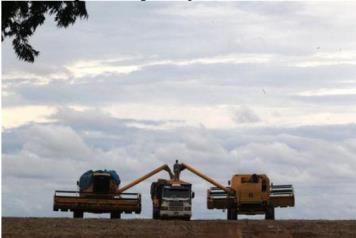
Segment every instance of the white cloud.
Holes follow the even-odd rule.
[[[351,51],[351,52],[347,50],[342,51],[341,48],[338,51],[334,52],[318,52],[302,60],[297,61],[294,65],[294,66],[299,67],[312,67],[327,66],[340,65],[347,64],[352,65],[356,65],[356,53],[355,51]]]
[[[10,81],[15,80],[24,79],[19,83],[22,84],[29,84],[44,85],[54,80],[67,80],[69,76],[67,72],[62,72],[50,73],[46,75],[44,75],[41,73],[20,72],[19,72],[11,72],[11,73],[3,75],[2,74],[2,78],[5,82],[3,83],[13,83]]]
[[[56,112],[56,108],[48,106],[21,106],[17,107],[6,107],[2,109],[2,127],[6,129],[11,128],[18,127],[31,122],[47,122],[51,121],[47,118]]]
[[[149,57],[143,62],[139,64],[127,64],[126,62],[113,59],[82,61],[76,62],[70,65],[66,66],[66,68],[73,76],[77,78],[88,77],[95,77],[99,75],[112,74],[129,74],[141,70],[146,67],[163,65],[167,65],[184,66],[198,64],[206,65],[215,64],[253,64],[267,63],[271,60],[272,56],[265,54],[238,54],[234,55],[221,55],[209,57],[177,60],[167,59],[158,60],[153,57]],[[131,61],[132,57],[127,59]]]
[[[162,120],[174,120],[183,121],[187,123],[187,125],[196,126],[203,125],[210,128],[222,128],[220,127],[229,128],[234,127],[235,124],[231,117],[229,109],[224,106],[200,106],[178,105],[157,105],[135,104],[116,104],[103,108],[103,110],[109,112],[113,116],[118,118],[137,119]]]
[[[26,142],[23,146],[23,149],[28,153],[37,155],[41,157],[50,158],[55,160],[66,159],[90,159],[91,154],[91,150],[85,144],[78,134],[69,127],[57,126],[33,126],[24,133],[26,137]]]
[[[206,18],[210,19],[212,18],[219,17],[230,18],[238,15],[244,13],[240,9],[236,7],[232,7],[231,5],[223,4],[210,4],[210,5],[199,3],[189,4],[191,5],[177,4],[173,4],[167,8],[161,9],[156,12],[161,15],[178,16],[182,17],[201,18]]]
[[[348,87],[350,88],[323,88],[316,90],[305,91],[298,93],[297,94],[297,95],[302,96],[325,96],[344,95],[356,95],[356,88],[352,88]]]
[[[138,70],[141,68],[139,65],[115,65],[111,66],[107,65],[103,65],[100,61],[90,61],[84,62],[86,61],[82,61],[75,63],[72,65],[66,67],[73,75],[73,76],[77,78],[86,77],[93,77],[104,74],[128,74]]]
[[[282,218],[327,218],[329,214],[324,213],[322,204],[308,204],[308,198],[316,199],[322,194],[328,202],[330,208],[338,206],[332,194],[336,191],[349,199],[344,201],[345,209],[340,213],[334,213],[335,218],[353,218],[355,213],[351,203],[353,196],[348,188],[355,179],[356,161],[353,156],[355,149],[355,138],[341,138],[336,142],[320,136],[316,138],[293,135],[304,128],[294,130],[282,129],[278,132],[270,132],[270,127],[256,131],[249,129],[234,131],[223,130],[217,131],[204,128],[185,127],[167,131],[124,130],[120,129],[111,132],[101,131],[105,135],[117,135],[117,137],[101,137],[96,140],[84,133],[88,128],[74,130],[68,126],[37,125],[26,128],[17,128],[21,133],[27,135],[19,151],[8,151],[3,156],[3,167],[8,169],[3,171],[4,191],[4,207],[3,211],[5,215],[24,215],[21,208],[34,201],[41,201],[41,206],[35,208],[31,204],[24,214],[44,216],[68,216],[67,213],[51,213],[51,200],[54,189],[75,189],[75,182],[81,173],[89,169],[99,169],[108,168],[117,170],[121,176],[122,184],[126,184],[133,179],[164,163],[173,164],[176,159],[190,164],[222,183],[226,183],[232,174],[254,172],[267,173],[275,184],[290,183],[294,185],[297,199],[297,208],[282,209],[278,214]],[[206,211],[205,196],[206,189],[211,185],[186,171],[182,175],[184,180],[192,182],[197,196],[193,205],[194,218],[222,218],[226,216],[220,211]],[[148,188],[150,183],[160,176],[167,177],[164,172],[130,190],[143,193],[143,213],[140,217],[150,217],[151,207]],[[35,195],[24,196],[26,190],[24,186],[34,187]],[[327,127],[317,129],[323,132],[330,131]],[[350,124],[345,130],[354,130]],[[313,213],[308,212],[312,205],[314,209]],[[36,186],[41,181],[42,190]],[[16,209],[10,209],[11,205],[16,204]],[[344,190],[339,184],[345,185]],[[16,182],[21,177],[21,183]],[[13,196],[17,197],[14,203]],[[115,143],[109,141],[114,139]],[[12,180],[14,185],[10,186]]]

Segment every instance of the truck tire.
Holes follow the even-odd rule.
[[[73,218],[83,218],[83,216],[84,212],[82,211],[73,211]]]
[[[153,211],[152,209],[153,214],[152,215],[153,219],[159,219],[160,218],[159,215],[159,209],[153,207]]]
[[[268,220],[275,220],[275,211],[274,207],[268,207],[265,214],[265,219]]]
[[[110,218],[113,219],[121,219],[121,212],[119,211],[114,211],[116,212],[111,212],[110,214]]]
[[[229,208],[227,211],[227,220],[237,220],[238,215],[237,214],[237,209],[235,208]]]

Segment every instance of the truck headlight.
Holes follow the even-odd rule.
[[[190,211],[191,209],[191,207],[185,207],[184,210],[186,211]]]

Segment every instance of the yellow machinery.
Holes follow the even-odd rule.
[[[232,220],[236,220],[239,214],[250,215],[261,214],[265,214],[265,218],[271,220],[275,219],[275,213],[274,211],[276,207],[283,207],[294,206],[295,203],[293,187],[292,185],[276,185],[270,184],[269,178],[263,174],[237,174],[232,177],[231,181],[229,181],[230,187],[226,187],[230,191],[228,192],[217,187],[213,187],[208,190],[207,201],[208,209],[227,209],[227,219]]]
[[[59,190],[55,191],[53,209],[55,211],[72,211],[74,218],[83,218],[84,212],[95,213],[110,213],[112,219],[117,219],[121,217],[121,213],[141,213],[141,195],[137,193],[115,193],[121,181],[115,171],[109,171],[105,170],[93,171],[90,170],[83,174],[78,182],[79,191],[61,191]]]
[[[166,171],[169,174],[170,178],[173,178],[174,176],[171,171],[168,165],[166,164],[165,164],[161,166],[144,175],[139,178],[138,178],[126,185],[122,187],[116,191],[119,195],[120,194],[136,185],[145,180],[158,173],[162,171]]]

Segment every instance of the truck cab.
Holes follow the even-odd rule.
[[[194,198],[194,193],[191,188],[191,184],[187,183],[172,184],[166,180],[160,181],[152,183],[151,189],[151,193],[153,204],[153,219],[177,219],[190,220],[192,213],[191,209],[192,205],[192,198]]]

